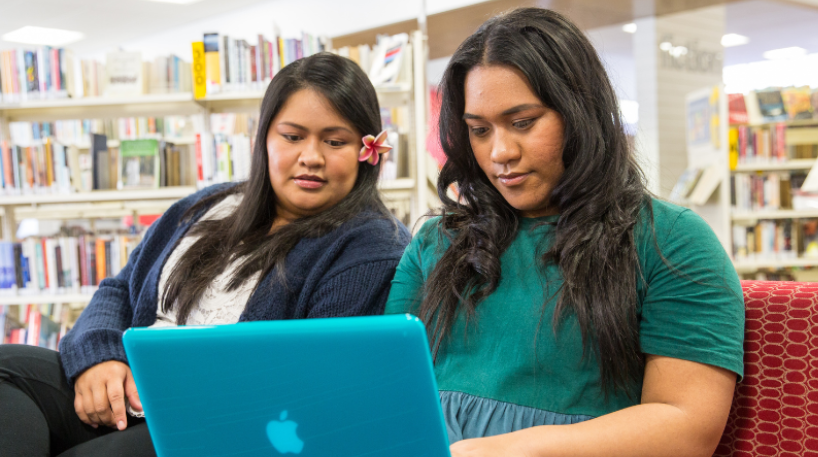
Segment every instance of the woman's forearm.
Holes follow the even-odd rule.
[[[718,429],[704,425],[711,422],[711,418],[694,417],[678,407],[670,404],[650,403],[631,407],[585,422],[569,425],[535,427],[515,432],[509,435],[527,457],[583,457],[587,456],[626,457],[711,457],[724,428]]]

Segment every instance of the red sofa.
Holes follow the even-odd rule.
[[[818,457],[818,283],[744,281],[742,284],[746,309],[745,360],[745,376],[737,387],[726,429],[714,456],[747,457],[767,456],[786,457]]]

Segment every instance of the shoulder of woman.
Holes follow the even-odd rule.
[[[709,226],[700,216],[691,210],[668,202],[657,199],[652,199],[653,228],[656,238],[660,245],[675,239],[682,237],[687,239],[698,236],[708,236],[713,235],[712,229]]]
[[[229,182],[227,183],[222,183],[214,184],[199,190],[188,196],[180,200],[177,204],[181,204],[183,206],[190,207],[202,200],[218,193],[239,185],[239,183],[233,182]]]
[[[362,215],[349,221],[341,227],[342,237],[348,239],[347,243],[357,246],[364,247],[370,247],[376,249],[391,248],[398,248],[402,251],[409,243],[411,239],[411,234],[407,228],[399,221],[393,217],[388,218],[370,214],[362,214]]]

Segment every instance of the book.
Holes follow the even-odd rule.
[[[99,134],[91,134],[91,143],[90,154],[92,173],[92,190],[108,189],[107,176],[106,172],[109,165],[108,161],[109,157],[107,142],[107,136]]]
[[[738,124],[745,124],[749,122],[749,118],[745,101],[745,96],[742,94],[727,94],[729,111],[729,125]]]
[[[391,36],[383,35],[378,37],[378,41],[372,57],[372,66],[368,74],[374,86],[398,82],[401,71],[402,63],[406,55],[408,55],[407,49],[409,37],[407,33],[402,33]]]
[[[201,99],[205,97],[207,93],[207,79],[205,51],[204,51],[204,42],[192,42],[192,52],[193,60],[192,65],[193,93],[195,99]]]
[[[702,170],[697,168],[688,168],[681,175],[671,191],[668,198],[670,202],[679,203],[683,203],[695,186],[699,179],[702,173]]]
[[[120,171],[117,189],[131,188],[160,188],[160,167],[159,142],[154,139],[143,139],[141,140],[122,140],[120,144]]]
[[[762,118],[765,122],[771,122],[787,120],[787,114],[782,96],[781,90],[775,88],[771,88],[755,92],[758,102],[759,111]]]
[[[206,83],[208,92],[217,92],[222,82],[220,64],[219,33],[205,33],[203,37],[203,42],[205,58]]]
[[[781,93],[786,111],[789,119],[794,120],[812,119],[813,115],[813,109],[810,98],[811,94],[809,86],[801,87],[789,87],[782,90]]]
[[[111,52],[106,55],[106,63],[105,96],[136,96],[144,94],[143,71],[144,69],[140,52]]]

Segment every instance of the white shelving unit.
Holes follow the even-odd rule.
[[[196,101],[191,93],[163,94],[116,98],[90,98],[28,101],[14,104],[0,104],[0,139],[10,139],[9,122],[17,121],[38,122],[71,119],[180,115],[203,115],[205,128],[209,130],[209,114],[224,112],[241,112],[258,113],[265,91],[217,93]],[[408,152],[409,177],[379,182],[379,188],[384,194],[386,203],[399,214],[409,214],[410,226],[438,203],[436,195],[437,166],[425,150],[428,95],[425,71],[428,53],[426,39],[422,32],[416,31],[410,35],[410,53],[404,62],[409,69],[410,80],[376,88],[381,106],[407,106],[411,123]],[[196,191],[194,187],[171,187],[152,190],[106,191],[60,194],[0,195],[0,208],[2,212],[2,239],[14,240],[17,222],[22,217],[49,219],[68,219],[114,217],[162,212],[175,201]],[[0,304],[67,303],[78,305],[86,304],[91,299],[91,294],[47,294],[0,296]],[[193,144],[194,138],[172,139],[176,144]],[[117,140],[109,140],[109,148],[118,146]]]
[[[762,211],[746,212],[733,212],[730,218],[735,221],[749,221],[763,219],[767,220],[772,219],[787,219],[810,218],[818,218],[818,210],[778,210],[774,211],[768,210],[760,210]]]
[[[736,168],[733,172],[738,173],[773,171],[785,171],[808,170],[812,168],[816,161],[812,159],[795,159],[783,162],[760,163],[754,164],[738,164]]]
[[[83,305],[89,302],[93,294],[82,294],[70,293],[68,294],[53,294],[31,295],[0,295],[0,305],[15,305],[60,303],[65,304],[78,304]]]
[[[728,233],[720,234],[730,240],[729,251],[732,256],[732,227],[733,223],[749,222],[753,223],[757,220],[818,218],[818,210],[796,210],[790,209],[778,210],[736,211],[731,208],[729,196],[729,182],[727,198],[719,202],[722,211],[730,214],[730,229]],[[751,274],[760,270],[780,270],[794,268],[801,268],[818,267],[818,258],[795,257],[764,260],[756,260],[734,259],[734,265],[739,273]],[[795,159],[781,162],[769,162],[747,163],[738,164],[734,170],[729,170],[730,175],[753,173],[799,171],[811,171],[818,163],[815,159]],[[785,140],[788,146],[797,145],[816,144],[818,140],[818,120],[786,121]],[[753,123],[748,127],[761,127],[770,126],[777,123]]]
[[[799,268],[814,267],[818,267],[818,258],[802,258],[780,259],[758,260],[735,260],[734,265],[738,273],[752,273],[762,269],[780,269],[797,267]]]
[[[54,205],[79,204],[92,205],[98,203],[108,203],[113,202],[120,203],[119,209],[130,209],[130,215],[139,215],[140,205],[126,206],[125,202],[140,202],[145,209],[145,203],[152,205],[164,203],[168,205],[177,200],[193,193],[196,189],[192,187],[169,187],[151,190],[116,190],[61,194],[39,194],[12,196],[0,196],[0,206],[3,210],[2,232],[4,241],[13,241],[16,230],[17,210],[23,207],[28,207],[29,213],[41,206],[50,205],[52,210],[60,210]],[[70,212],[77,211],[76,218],[88,217],[82,214],[83,209],[75,206],[63,208],[62,211],[68,211],[67,217],[58,217],[59,219],[72,218]],[[118,208],[108,207],[95,208],[103,212],[98,217],[119,217],[110,211]],[[86,206],[85,210],[92,210],[94,206]],[[49,218],[45,213],[41,218]]]

